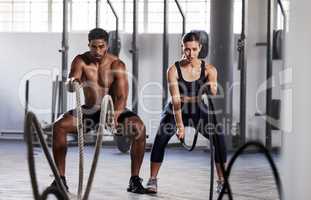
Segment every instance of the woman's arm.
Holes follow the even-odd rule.
[[[170,94],[172,98],[173,111],[175,119],[177,130],[177,134],[179,138],[184,138],[184,125],[182,120],[181,105],[181,100],[179,88],[178,86],[177,73],[175,65],[173,65],[168,69],[167,74],[167,78],[169,89]]]
[[[211,90],[212,95],[216,95],[217,93],[217,70],[214,65],[207,64],[205,69],[206,71],[207,80]]]

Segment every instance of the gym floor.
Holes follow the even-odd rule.
[[[158,182],[159,186],[157,195],[139,195],[126,192],[128,181],[130,174],[130,160],[129,155],[120,153],[116,148],[110,147],[105,147],[102,150],[91,192],[90,199],[95,200],[109,199],[110,200],[131,199],[135,200],[154,199],[177,200],[185,199],[198,200],[209,199],[210,162],[208,153],[203,150],[196,150],[192,152],[188,152],[181,148],[168,148],[163,166],[161,169]],[[261,154],[253,153],[249,153],[242,156],[233,168],[233,172],[230,178],[231,182],[231,186],[236,200],[274,200],[278,199],[276,188],[269,165]],[[0,200],[27,200],[33,199],[27,163],[26,150],[26,146],[21,142],[4,142],[0,141],[0,157],[2,161],[0,167]],[[78,147],[69,147],[67,157],[67,166],[66,171],[68,184],[71,192],[76,194],[78,179]],[[41,191],[51,183],[53,179],[52,174],[43,153],[40,148],[36,148],[36,169]],[[145,186],[149,173],[149,164],[150,152],[146,152],[144,161],[141,172],[141,177]],[[88,174],[93,154],[93,146],[87,146],[85,150],[85,181]],[[279,164],[280,156],[273,155],[278,166]],[[214,193],[214,200],[218,196]]]

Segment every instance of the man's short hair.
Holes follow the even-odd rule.
[[[107,42],[108,42],[109,35],[108,34],[104,29],[99,28],[95,28],[91,30],[90,31],[88,34],[88,41],[90,42],[91,40],[102,39]]]

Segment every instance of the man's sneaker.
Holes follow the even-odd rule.
[[[150,178],[147,183],[146,188],[147,186],[146,190],[146,193],[154,194],[157,193],[157,178]]]
[[[220,194],[224,186],[224,181],[222,180],[217,180],[216,182],[217,184],[216,189],[216,193]],[[227,193],[227,187],[224,192],[225,193]]]
[[[144,194],[146,190],[145,189],[142,185],[142,183],[143,179],[142,179],[138,176],[132,176],[129,181],[129,187],[127,189],[128,192],[136,193],[140,194]]]
[[[66,190],[67,190],[68,192],[69,188],[67,184],[66,179],[64,176],[61,176],[61,179],[64,185]],[[55,179],[50,186],[51,187],[57,187],[57,184]]]

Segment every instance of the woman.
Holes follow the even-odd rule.
[[[183,54],[183,59],[170,66],[167,72],[167,78],[172,101],[167,104],[162,114],[160,124],[153,146],[151,154],[151,168],[150,177],[147,186],[147,193],[157,193],[157,176],[162,163],[166,146],[171,138],[175,133],[179,139],[183,139],[185,136],[185,126],[192,126],[198,130],[203,136],[208,137],[208,132],[205,127],[208,125],[207,114],[204,110],[204,105],[200,99],[203,92],[205,92],[207,87],[212,95],[216,95],[217,91],[217,70],[213,65],[207,64],[198,58],[199,53],[201,49],[200,39],[198,33],[190,32],[185,35],[182,40]],[[221,163],[226,163],[226,149],[223,134],[215,134],[213,137],[213,141],[215,145],[215,159],[218,179],[217,183],[218,185],[216,191],[220,192],[224,182],[224,177],[221,170]]]

